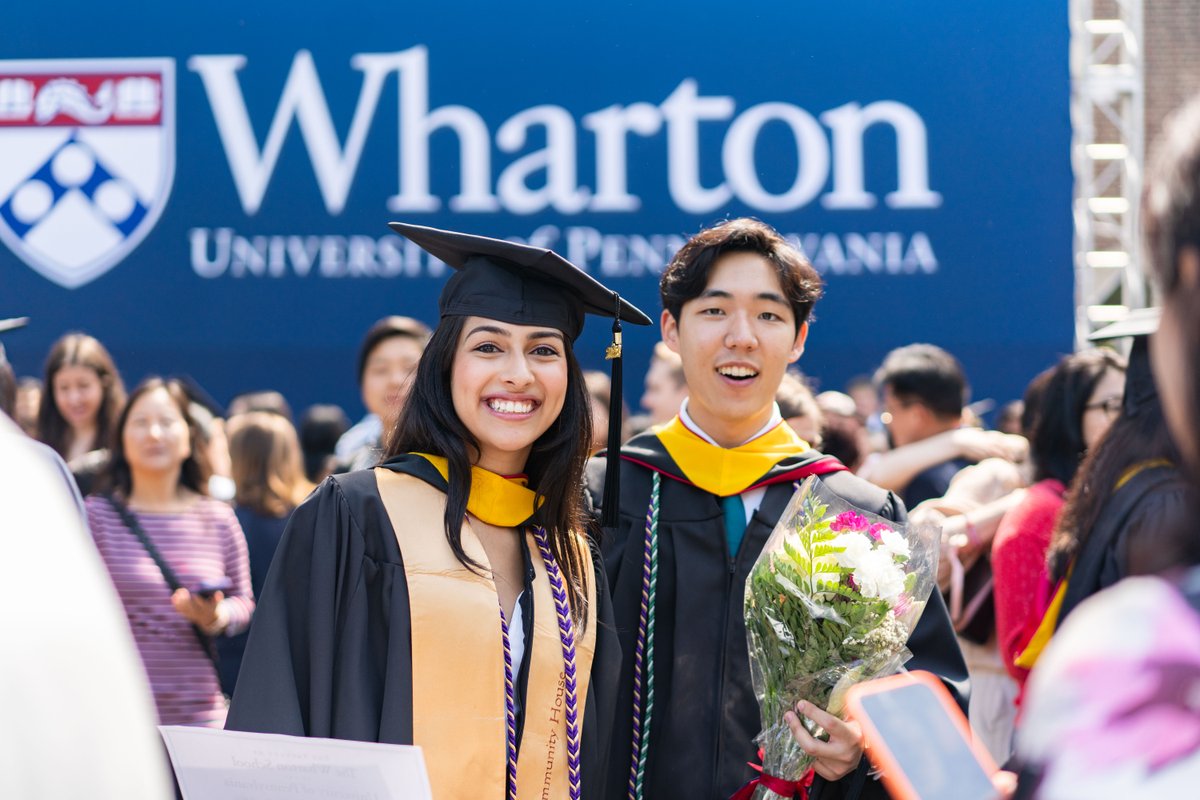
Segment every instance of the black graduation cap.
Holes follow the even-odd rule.
[[[582,331],[584,314],[588,313],[611,318],[619,315],[620,319],[634,324],[650,325],[651,321],[645,314],[591,276],[551,250],[482,236],[393,222],[390,227],[454,269],[439,298],[440,316],[473,315],[521,325],[545,325],[562,331],[574,341]]]
[[[1157,389],[1154,381],[1149,352],[1149,338],[1157,330],[1161,314],[1160,307],[1133,310],[1124,320],[1109,325],[1096,331],[1089,336],[1089,341],[1103,341],[1132,336],[1132,343],[1128,359],[1123,405],[1123,414],[1128,417],[1136,416],[1142,408],[1157,399]]]
[[[571,262],[549,249],[481,236],[395,222],[389,227],[456,270],[443,289],[439,301],[440,316],[478,316],[519,325],[540,325],[558,329],[574,341],[581,334],[585,313],[613,319],[613,341],[606,351],[606,358],[612,361],[612,394],[618,406],[622,391],[621,348],[621,321],[650,326],[651,318]],[[615,527],[619,500],[617,471],[619,459],[621,415],[613,412],[610,417],[602,526]]]

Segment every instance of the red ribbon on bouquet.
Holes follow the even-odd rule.
[[[756,787],[762,786],[783,797],[792,798],[798,795],[801,800],[808,800],[809,790],[813,783],[815,774],[814,769],[809,769],[802,778],[796,781],[790,781],[770,775],[764,772],[762,766],[751,763],[747,764],[761,775],[750,781],[733,795],[729,800],[752,800]],[[761,749],[758,757],[763,758]]]

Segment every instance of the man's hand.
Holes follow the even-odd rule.
[[[817,775],[831,781],[839,780],[852,772],[861,761],[863,750],[863,734],[859,724],[852,721],[846,722],[805,701],[801,701],[796,704],[794,711],[787,712],[784,718],[800,747],[807,753],[817,758],[813,766]],[[801,721],[800,716],[806,717],[827,731],[829,735],[829,741],[818,740],[809,733]]]

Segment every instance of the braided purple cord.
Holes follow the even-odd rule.
[[[564,661],[565,713],[567,740],[567,761],[571,800],[579,800],[581,795],[580,724],[578,710],[576,659],[574,626],[566,592],[558,566],[549,547],[546,531],[543,527],[537,525],[534,529],[535,539],[544,563],[553,594],[557,614]]]
[[[505,669],[505,685],[507,748],[506,754],[507,787],[506,800],[516,800],[517,753],[516,738],[516,720],[515,697],[512,660],[509,629],[502,605],[500,611]]]

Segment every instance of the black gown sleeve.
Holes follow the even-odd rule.
[[[1103,584],[1107,586],[1126,576],[1155,574],[1185,564],[1200,562],[1200,540],[1194,535],[1192,522],[1196,501],[1196,491],[1179,476],[1141,499],[1119,535],[1115,551],[1115,573],[1101,577]]]
[[[227,729],[406,744],[411,743],[411,643],[407,591],[395,536],[369,471],[328,478],[292,515],[271,565],[258,606],[226,725]]]

